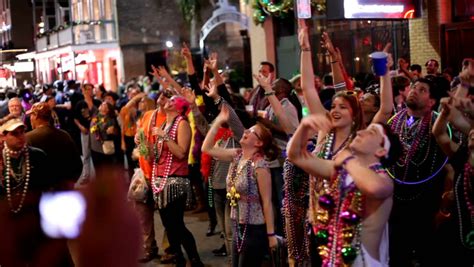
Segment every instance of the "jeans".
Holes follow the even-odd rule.
[[[272,200],[274,211],[274,217],[275,233],[281,236],[285,235],[284,234],[283,223],[283,216],[281,211],[282,207],[283,195],[283,167],[277,167],[275,168],[270,168],[271,175],[272,179]]]
[[[90,134],[85,134],[81,132],[81,144],[82,152],[83,168],[82,173],[79,179],[78,183],[80,184],[81,182],[82,181],[90,179],[92,176],[91,152]]]
[[[230,207],[228,201],[226,197],[226,189],[214,189],[214,203],[217,216],[217,220],[220,228],[224,234],[224,238],[229,262],[231,262],[232,256],[231,252],[232,250],[232,222],[230,218]]]
[[[262,264],[264,257],[268,254],[269,250],[268,238],[266,232],[266,225],[254,225],[248,224],[247,227],[240,253],[237,250],[237,235],[238,234],[234,233],[234,237],[232,259],[232,267],[247,267],[251,266],[260,267]],[[241,224],[239,227],[240,232],[242,235],[246,226]]]
[[[127,162],[129,178],[130,181],[133,176],[134,170],[138,165],[136,160],[135,162],[132,158],[132,154],[133,150],[135,147],[134,136],[124,136],[124,138],[126,149],[125,154]]]
[[[170,245],[172,251],[177,253],[178,257],[182,258],[181,245],[183,246],[186,251],[190,260],[196,260],[200,261],[197,249],[195,240],[192,234],[186,227],[184,221],[184,213],[186,201],[186,195],[175,200],[168,204],[165,208],[159,209],[159,213],[163,224],[167,232],[168,238]]]
[[[154,252],[158,253],[158,248],[157,243],[155,239],[154,220],[154,201],[150,190],[148,193],[147,199],[145,203],[141,202],[135,202],[135,210],[137,211],[140,222],[142,228],[143,242],[144,254],[153,254]]]

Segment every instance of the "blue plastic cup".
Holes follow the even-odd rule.
[[[378,76],[382,76],[386,74],[387,72],[387,62],[388,54],[384,52],[375,52],[369,55],[369,57],[372,59],[373,65],[373,69],[374,73]]]

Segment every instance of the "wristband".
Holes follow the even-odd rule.
[[[343,161],[341,165],[345,168],[346,164],[351,160],[355,159],[356,158],[352,155],[350,156],[349,156],[345,159]]]
[[[267,237],[272,237],[277,235],[273,232],[274,233],[267,233]]]
[[[332,61],[329,63],[334,64],[339,62],[337,59],[336,61]]]
[[[301,52],[310,52],[311,50],[311,48],[307,47],[300,47]]]
[[[268,91],[270,92],[265,92],[264,95],[267,96],[275,95],[275,91]]]

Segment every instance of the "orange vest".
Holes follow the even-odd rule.
[[[144,131],[145,137],[149,143],[154,143],[154,139],[153,136],[150,136],[151,132],[150,125],[153,114],[156,110],[152,110],[145,113],[141,119],[137,123],[138,129],[142,129]],[[152,175],[153,160],[153,156],[151,154],[150,160],[148,160],[144,157],[140,155],[139,158],[139,165],[144,174],[146,178],[150,180]],[[155,122],[154,127],[160,127],[166,120],[166,114],[158,111]],[[148,152],[152,153],[152,151]]]

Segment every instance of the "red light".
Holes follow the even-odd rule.
[[[404,18],[407,19],[411,19],[415,16],[414,15],[415,10],[413,9],[408,10],[406,13],[405,11]]]
[[[471,15],[470,20],[474,21],[474,16],[472,16]]]

